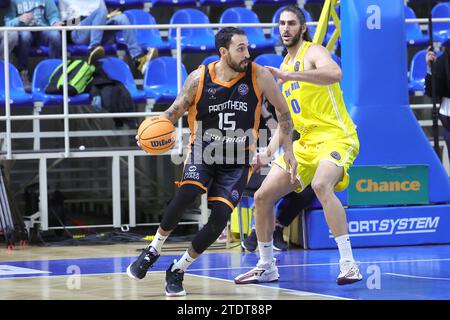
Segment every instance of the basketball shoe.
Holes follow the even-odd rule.
[[[88,64],[91,64],[96,61],[104,57],[105,55],[105,50],[103,46],[100,45],[93,48],[89,51],[88,61]]]
[[[166,296],[174,297],[175,296],[185,296],[186,294],[182,284],[184,277],[184,272],[183,272],[179,269],[172,270],[174,263],[172,263],[166,271],[166,287],[165,285]]]
[[[155,48],[148,48],[147,53],[143,53],[134,59],[134,62],[137,69],[144,75],[150,61],[158,56],[158,50]]]
[[[350,284],[362,280],[362,276],[359,270],[357,263],[353,260],[342,260],[341,258],[340,263],[340,273],[337,279],[337,284],[340,285]]]
[[[288,245],[287,242],[284,241],[283,234],[283,227],[279,226],[276,226],[273,235],[273,249],[277,251],[285,251],[288,249]]]
[[[273,257],[273,261],[269,263],[262,263],[259,261],[256,267],[249,271],[236,277],[233,281],[237,284],[250,284],[266,282],[271,282],[278,281],[279,277],[278,269],[276,266],[276,259]]]
[[[241,246],[245,249],[250,252],[254,252],[256,249],[258,244],[257,243],[257,238],[255,229],[252,229],[252,231],[248,237],[243,241],[241,242]]]
[[[151,268],[160,256],[161,255],[154,253],[157,251],[153,251],[151,246],[147,246],[149,247],[143,249],[141,254],[139,256],[136,261],[135,261],[127,267],[127,275],[134,279],[143,279],[146,275],[149,268]]]

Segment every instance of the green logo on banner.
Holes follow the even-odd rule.
[[[428,193],[428,165],[400,165],[398,166],[355,166],[349,169],[350,183],[348,193],[348,199],[349,205],[385,205],[408,204],[429,204]]]

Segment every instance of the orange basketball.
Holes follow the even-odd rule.
[[[166,118],[159,116],[154,116],[144,120],[140,125],[137,132],[142,150],[146,152],[151,154],[156,155],[164,153],[168,151],[175,145],[176,139],[176,130],[174,126],[171,121]]]

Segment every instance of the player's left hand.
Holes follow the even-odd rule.
[[[274,67],[269,66],[265,66],[272,74],[274,76],[278,79],[277,84],[278,85],[280,85],[287,81],[288,81],[288,79],[289,73]]]
[[[292,151],[287,151],[286,153],[285,151],[284,158],[285,162],[290,169],[291,179],[291,183],[295,185],[296,181],[298,163],[293,154]]]
[[[251,164],[254,171],[257,172],[261,169],[260,168],[270,163],[272,159],[272,157],[268,156],[266,151],[261,153],[259,153],[255,154],[252,160]]]

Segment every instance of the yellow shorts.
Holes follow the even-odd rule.
[[[350,138],[333,140],[316,144],[305,144],[299,140],[295,141],[293,144],[293,153],[298,163],[297,174],[297,178],[301,186],[294,191],[300,192],[310,184],[313,178],[320,161],[325,159],[334,163],[338,166],[344,168],[344,174],[342,179],[335,187],[335,191],[342,191],[348,187],[349,181],[348,169],[350,168],[359,152],[359,141],[356,135]],[[273,163],[288,171],[283,154],[273,161]]]

